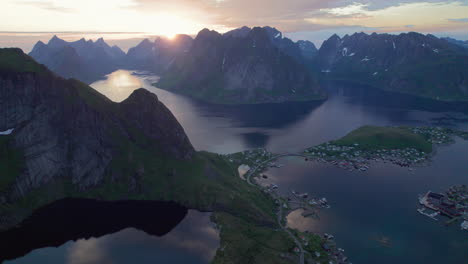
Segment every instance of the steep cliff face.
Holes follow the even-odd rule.
[[[92,82],[117,69],[123,65],[123,61],[125,57],[125,53],[116,46],[111,47],[101,38],[96,41],[81,39],[74,42],[67,42],[55,36],[46,44],[40,41],[33,48],[29,55],[39,62],[45,65],[50,69],[59,75],[65,78],[75,78],[88,83]]]
[[[323,43],[320,49],[315,62],[328,78],[351,81],[367,84],[386,90],[445,100],[468,100],[468,52],[463,48],[433,36],[411,32],[399,35],[358,33],[341,38],[335,35]]]
[[[311,60],[317,55],[318,51],[318,50],[314,44],[314,43],[311,42],[306,40],[301,40],[297,41],[297,43],[298,46],[301,51],[302,55],[305,59],[310,61]]]
[[[24,154],[25,168],[17,178],[8,195],[10,200],[22,196],[54,179],[65,177],[81,188],[85,189],[98,185],[106,175],[118,172],[112,170],[110,161],[123,154],[124,148],[123,143],[147,144],[141,148],[149,148],[155,154],[166,155],[171,158],[184,160],[190,159],[194,152],[193,148],[179,123],[166,107],[152,94],[145,90],[137,90],[126,100],[120,104],[114,103],[84,84],[74,80],[65,80],[56,76],[40,65],[37,70],[19,72],[0,70],[0,132],[12,128],[14,139],[9,143]],[[20,65],[35,64],[18,49],[2,49],[0,53],[0,57],[7,54]]]
[[[175,61],[168,71],[163,74],[158,86],[170,90],[190,95],[199,99],[215,103],[266,103],[299,100],[310,100],[323,99],[325,96],[318,83],[305,66],[301,51],[298,45],[290,40],[282,37],[282,33],[270,27],[250,29],[245,27],[224,34],[204,29],[197,36],[189,52]]]
[[[189,35],[176,35],[172,40],[164,37],[159,37],[153,42],[147,39],[143,40],[140,44],[133,48],[129,49],[126,59],[125,67],[135,69],[148,70],[156,73],[160,73],[166,70],[176,58],[188,52],[192,44],[193,40]]]

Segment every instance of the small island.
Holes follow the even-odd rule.
[[[341,139],[306,149],[303,153],[311,160],[317,159],[323,162],[329,162],[341,168],[346,169],[351,171],[356,170],[365,171],[369,169],[370,162],[374,161],[388,163],[392,163],[404,167],[424,166],[430,159],[434,152],[434,147],[438,145],[453,143],[456,136],[466,140],[466,132],[459,131],[446,128],[434,127],[387,127],[365,126],[353,131]]]

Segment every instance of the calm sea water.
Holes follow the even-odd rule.
[[[388,264],[399,263],[403,264],[418,263],[450,263],[457,264],[468,263],[468,231],[461,231],[459,223],[447,227],[443,224],[449,219],[440,216],[438,222],[420,214],[416,211],[420,206],[418,202],[418,194],[423,194],[429,190],[442,191],[455,184],[468,184],[468,141],[458,140],[456,144],[439,148],[431,166],[418,168],[413,172],[399,166],[383,163],[374,163],[367,172],[351,172],[337,168],[331,165],[315,162],[307,162],[302,159],[294,158],[280,160],[284,167],[277,169],[270,169],[267,174],[269,178],[263,182],[279,184],[282,193],[286,193],[292,190],[308,193],[317,197],[326,197],[331,205],[330,209],[319,210],[320,219],[305,218],[297,211],[290,214],[288,218],[288,225],[303,231],[307,230],[319,233],[330,233],[334,235],[339,246],[345,249],[352,262],[369,264],[374,263]],[[387,247],[377,241],[383,238],[388,238],[390,243]]]
[[[430,167],[418,169],[413,175],[408,170],[387,164],[376,164],[366,173],[352,173],[321,164],[309,163],[296,159],[288,159],[281,161],[288,166],[269,171],[271,181],[280,184],[282,192],[293,189],[327,197],[333,208],[322,212],[320,220],[305,219],[297,214],[290,216],[288,221],[290,225],[300,229],[332,233],[354,263],[468,263],[468,236],[456,227],[445,227],[416,212],[418,194],[429,190],[441,190],[453,184],[468,183],[468,143],[460,142],[454,145],[440,148],[434,162]],[[107,79],[93,83],[92,87],[117,102],[124,100],[136,89],[142,87],[154,92],[179,120],[196,149],[220,153],[231,153],[259,147],[264,147],[274,152],[291,152],[300,151],[307,147],[338,138],[363,125],[386,125],[443,126],[468,130],[468,108],[464,106],[451,107],[443,104],[437,105],[405,96],[380,93],[360,87],[336,84],[325,85],[332,92],[328,101],[322,102],[234,106],[211,105],[153,87],[158,78],[141,72],[119,70],[109,75]],[[185,263],[206,263],[216,249],[216,242],[197,234],[197,230],[208,230],[212,227],[206,215],[193,212],[172,232],[161,238],[156,238],[134,229],[129,229],[99,238],[67,243],[59,248],[38,249],[15,263],[44,263],[44,259],[67,260],[71,263],[133,263],[136,259],[140,263],[164,259],[166,263],[177,263],[183,255]],[[104,249],[103,255],[112,261],[88,260],[85,256],[95,248]],[[384,247],[376,241],[383,237],[388,237],[391,243],[390,247]],[[183,228],[186,236],[181,238],[178,228]],[[191,214],[196,224],[191,224]],[[81,254],[71,254],[71,252],[85,252]],[[213,246],[204,248],[208,244]]]

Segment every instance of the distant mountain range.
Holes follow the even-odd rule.
[[[144,40],[135,47],[129,49],[126,59],[125,66],[130,69],[148,70],[157,73],[162,73],[171,65],[176,58],[188,52],[193,42],[193,38],[187,35],[176,35],[172,40],[164,37],[159,37],[153,42],[147,39]]]
[[[312,46],[308,42],[301,45],[283,37],[281,32],[273,28],[267,27],[258,27],[252,28],[243,27],[223,34],[205,29],[200,32],[195,39],[189,51],[174,61],[167,71],[162,74],[158,87],[181,93],[206,101],[214,103],[226,103],[243,104],[325,99],[325,92],[319,88],[318,79],[313,76],[305,64],[306,60],[303,54],[314,52]]]
[[[92,82],[113,71],[123,66],[126,55],[119,47],[115,46],[111,47],[101,38],[96,41],[81,39],[74,42],[67,42],[55,36],[46,44],[40,41],[35,45],[33,50],[28,54],[40,63],[45,65],[54,72],[66,78],[75,78],[88,83]]]
[[[340,80],[364,84],[390,91],[449,101],[457,101],[468,100],[468,50],[450,41],[438,38],[432,35],[426,35],[412,32],[398,35],[382,34],[372,34],[358,33],[341,38],[335,34],[324,42],[313,62],[323,74],[325,79]]]
[[[216,103],[262,103],[321,99],[325,98],[325,92],[319,88],[319,80],[338,80],[359,83],[394,92],[405,93],[441,100],[468,100],[467,71],[468,42],[411,32],[398,35],[358,33],[341,37],[334,35],[326,40],[318,50],[312,42],[302,40],[295,42],[285,37],[277,29],[269,27],[243,27],[222,34],[206,29],[201,31],[194,39],[187,35],[178,35],[173,39],[161,37],[153,41],[146,39],[126,53],[116,46],[111,47],[101,38],[95,42],[83,39],[73,42],[67,42],[55,36],[46,44],[38,42],[30,54],[35,59],[63,77],[71,77],[90,83],[119,68],[151,71],[161,76],[158,87],[191,96],[206,101]]]
[[[463,41],[455,39],[448,37],[444,37],[446,38],[441,38],[453,44],[455,44],[462,47],[467,48],[468,48],[468,40]]]

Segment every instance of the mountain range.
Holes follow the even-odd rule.
[[[188,52],[193,42],[192,36],[184,35],[177,35],[172,39],[164,37],[157,37],[153,43],[148,39],[144,40],[135,47],[129,49],[125,59],[126,59],[125,66],[130,69],[148,70],[158,74],[164,72],[173,62],[176,58]]]
[[[461,101],[468,100],[468,50],[458,45],[431,35],[424,35],[419,33],[411,32],[398,35],[357,33],[352,35],[347,35],[341,38],[335,34],[324,42],[314,60],[317,70],[322,72],[325,79],[348,81],[368,85],[376,88],[400,93],[404,93],[441,100],[454,101]]]
[[[273,103],[289,101],[310,100],[320,100],[326,97],[325,93],[319,86],[318,81],[306,66],[306,59],[301,54],[311,52],[311,46],[306,43],[301,46],[287,38],[283,38],[282,33],[271,27],[258,27],[252,28],[244,27],[223,34],[206,29],[199,32],[188,52],[174,61],[167,71],[163,73],[157,87],[184,94],[206,101],[214,103],[244,104],[255,103]]]
[[[71,42],[67,42],[55,36],[46,44],[40,41],[35,45],[29,55],[40,63],[45,65],[50,69],[61,76],[67,78],[74,78],[89,83],[93,82],[101,78],[105,75],[123,66],[124,60],[126,55],[119,47],[115,46],[111,47],[101,38],[94,42],[90,40],[87,41],[83,38],[77,41]]]
[[[71,77],[90,83],[119,68],[150,71],[161,76],[158,87],[191,96],[206,102],[236,104],[265,103],[304,100],[326,99],[326,92],[320,88],[319,81],[335,80],[357,83],[389,91],[448,101],[468,101],[467,42],[411,32],[397,35],[356,33],[342,37],[334,35],[324,42],[318,51],[313,42],[302,40],[295,42],[283,36],[281,32],[271,27],[243,27],[222,34],[206,29],[202,30],[194,39],[187,35],[178,35],[172,39],[160,37],[152,41],[146,39],[125,53],[116,46],[111,47],[101,38],[95,42],[83,39],[73,42],[67,42],[55,36],[46,44],[38,42],[30,54],[34,58],[61,76],[67,78]]]
[[[468,40],[463,41],[448,37],[444,37],[446,38],[441,38],[449,42],[460,46],[466,48],[468,48]]]

